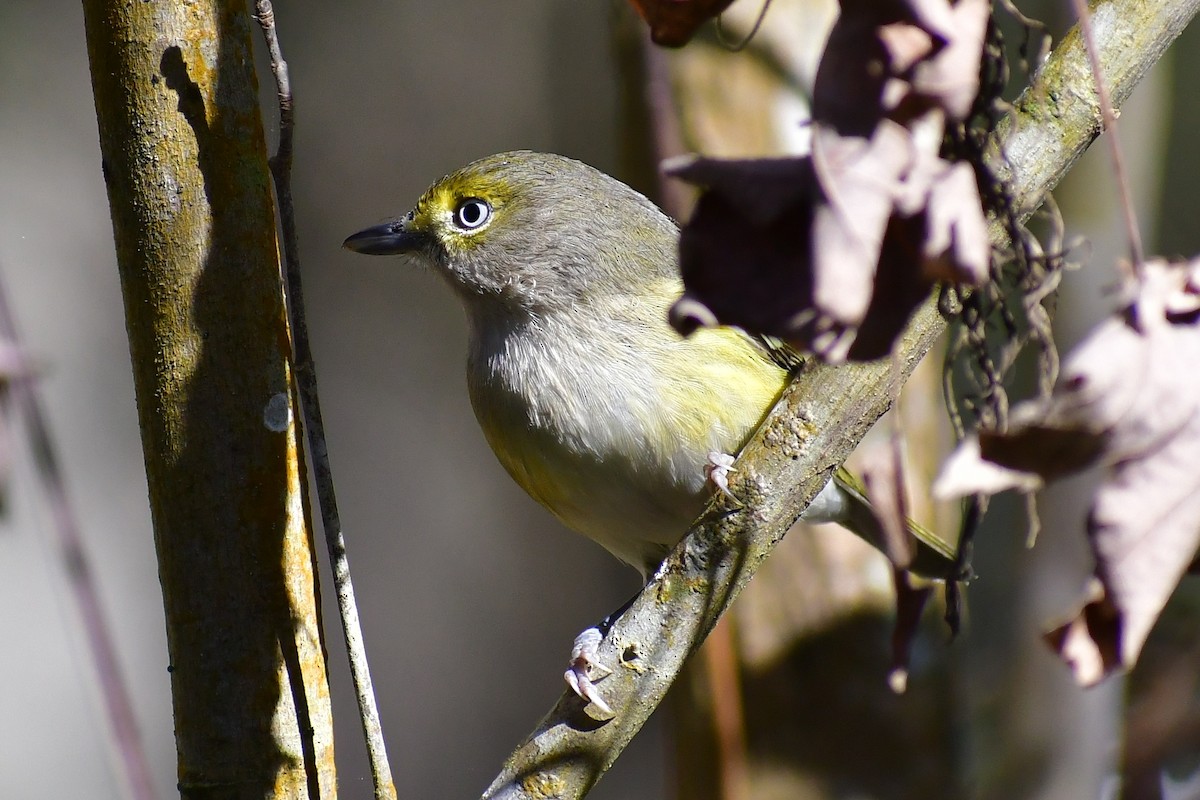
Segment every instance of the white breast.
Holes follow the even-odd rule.
[[[606,337],[581,339],[568,318],[532,320],[508,329],[488,326],[492,336],[473,336],[468,368],[468,383],[475,413],[494,452],[516,481],[569,527],[592,538],[622,560],[644,570],[655,566],[701,511],[705,495],[704,468],[709,450],[731,446],[715,434],[704,441],[689,443],[663,405],[662,377],[636,345],[646,331],[617,329],[632,323],[612,321]]]

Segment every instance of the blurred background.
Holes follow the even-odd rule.
[[[509,481],[479,434],[464,391],[464,321],[453,297],[435,278],[394,260],[362,258],[339,249],[345,235],[405,211],[431,181],[474,158],[511,148],[549,150],[579,158],[653,193],[658,186],[626,139],[636,114],[629,97],[631,45],[617,4],[603,0],[444,0],[438,3],[355,2],[333,3],[277,2],[277,20],[299,110],[294,181],[308,306],[333,469],[397,786],[402,797],[476,797],[562,689],[561,673],[574,635],[616,607],[637,588],[637,577],[596,546],[564,530]],[[1080,690],[1037,637],[1047,619],[1069,610],[1089,569],[1081,521],[1089,483],[1080,478],[1044,497],[1042,541],[1027,551],[1015,501],[981,531],[966,635],[949,647],[934,618],[918,645],[907,697],[892,697],[884,686],[890,625],[885,564],[838,531],[794,533],[740,603],[735,620],[756,797],[1111,797],[1119,764],[1125,683],[1117,678],[1092,691]],[[124,326],[79,5],[58,0],[9,0],[0,6],[0,277],[42,378],[39,384],[161,797],[175,796],[175,762],[164,630]],[[20,425],[8,434],[12,468],[0,533],[0,798],[121,798],[123,791],[85,643]],[[724,155],[792,151],[831,2],[778,1],[768,14],[759,44],[779,57],[770,72],[788,91],[768,97],[745,58],[724,52],[711,29],[682,53],[652,63],[683,103],[681,146]],[[1193,29],[1177,45],[1122,112],[1122,131],[1149,253],[1200,253],[1195,197],[1200,38]],[[1064,351],[1108,308],[1114,258],[1125,252],[1109,164],[1097,147],[1072,174],[1058,195],[1071,234],[1086,236],[1085,269],[1068,275],[1059,309]],[[1172,691],[1147,711],[1172,786],[1183,785],[1198,763],[1195,669],[1179,669],[1177,655],[1194,650],[1195,591],[1185,586],[1146,653],[1162,652]],[[603,798],[702,797],[686,776],[705,772],[670,746],[667,719],[686,738],[689,708],[704,707],[706,679],[700,676],[652,721],[591,796]],[[342,797],[372,796],[338,631],[328,634]],[[934,368],[925,391],[903,405],[922,447],[942,448]],[[743,0],[726,16],[727,36],[748,30],[759,7]],[[833,563],[854,565],[852,577],[822,571],[824,598],[796,573]],[[755,716],[786,699],[806,713],[779,721]],[[742,134],[730,135],[704,105],[728,108]],[[1056,4],[1022,7],[1064,30]],[[867,667],[851,675],[841,650],[848,642]],[[858,709],[834,722],[826,717],[839,701]],[[783,634],[800,626],[812,637],[802,645]]]

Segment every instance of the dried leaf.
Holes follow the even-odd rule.
[[[932,10],[932,14],[924,15],[921,23],[926,31],[940,39],[940,45],[933,48],[927,57],[917,60],[909,70],[899,59],[912,56],[906,49],[894,56],[893,67],[908,78],[911,85],[911,94],[897,103],[897,107],[907,101],[944,110],[952,119],[961,120],[967,117],[978,91],[979,66],[991,8],[987,0],[960,0],[951,7],[945,0],[921,0],[913,5]]]
[[[660,46],[681,47],[689,41],[699,27],[707,21],[717,16],[732,4],[733,0],[630,0],[632,6],[648,25],[650,29],[652,41]]]
[[[924,207],[924,234],[922,242],[922,264],[924,277],[928,279],[979,285],[987,279],[990,263],[990,244],[985,219],[973,169],[966,163],[951,164],[939,158],[932,161]]]
[[[1043,637],[1047,643],[1069,665],[1079,685],[1090,686],[1097,684],[1110,672],[1120,666],[1119,645],[1118,614],[1106,598],[1101,582],[1093,578],[1089,583],[1086,602],[1072,618],[1046,632]]]
[[[906,691],[912,644],[918,631],[921,615],[932,593],[933,585],[914,586],[909,573],[901,568],[893,568],[893,583],[896,599],[896,620],[892,638],[892,663],[888,678],[889,686],[895,694],[901,694]]]
[[[842,136],[869,139],[880,120],[888,117],[882,101],[886,84],[897,72],[891,67],[889,55],[879,29],[905,19],[891,3],[843,3],[840,15],[832,27],[814,79],[812,105],[813,123],[823,125]]]
[[[904,22],[898,22],[879,26],[877,34],[886,51],[889,62],[896,73],[903,73],[911,69],[918,63],[931,55],[935,47],[935,39],[929,32],[919,26]]]
[[[845,2],[818,69],[813,98],[812,153],[808,159],[720,162],[699,158],[667,171],[706,189],[693,217],[683,229],[680,250],[686,294],[672,311],[672,320],[685,334],[699,325],[725,323],[776,336],[829,362],[873,359],[886,355],[916,307],[928,296],[935,279],[977,283],[987,279],[990,253],[985,220],[972,168],[939,158],[946,116],[959,110],[938,108],[939,103],[974,94],[978,86],[958,75],[950,82],[946,65],[976,76],[988,6],[985,0],[963,0],[953,8],[946,0],[915,0],[911,2]],[[961,62],[974,49],[976,63],[969,71]]]
[[[807,159],[789,157],[765,159],[721,159],[690,156],[682,156],[665,161],[662,166],[665,173],[706,189],[710,193],[729,203],[731,211],[756,228],[767,228],[778,223],[795,207],[811,205],[815,189],[812,168]]]
[[[893,210],[896,188],[912,158],[909,136],[903,127],[883,119],[870,139],[840,136],[828,126],[814,124],[812,162],[824,196],[814,210],[813,242],[814,260],[814,303],[820,311],[847,327],[856,327],[863,319],[871,300],[875,274],[886,229]]]
[[[742,161],[696,158],[677,160],[665,166],[669,173],[705,187],[690,221],[680,233],[680,264],[686,292],[671,310],[671,324],[687,335],[699,325],[714,325],[718,320],[759,332],[784,336],[797,302],[807,304],[810,293],[807,240],[811,221],[811,194],[816,190],[810,163],[804,159],[748,160]]]
[[[1014,410],[1009,432],[979,435],[979,456],[988,462],[1040,479],[1051,479],[1098,462],[1108,467],[1108,474],[1096,492],[1086,525],[1100,590],[1073,620],[1053,631],[1053,644],[1073,665],[1080,680],[1095,682],[1100,674],[1133,664],[1152,626],[1178,581],[1195,560],[1200,541],[1200,380],[1200,262],[1183,263],[1147,262],[1137,294],[1122,311],[1099,326],[1068,358],[1052,396],[1045,402],[1023,403]],[[992,491],[995,474],[977,468],[962,447],[937,480],[939,490],[950,484],[957,492]]]
[[[903,0],[907,17],[927,31],[944,41],[949,40],[953,36],[955,27],[954,8],[947,0]]]
[[[894,440],[887,446],[872,447],[861,455],[860,472],[872,510],[879,524],[882,535],[885,554],[896,567],[906,569],[911,563],[916,553],[917,543],[908,526],[905,491],[898,442]]]
[[[845,358],[851,360],[871,360],[889,355],[894,341],[902,333],[913,311],[929,296],[931,283],[924,277],[922,262],[913,255],[919,251],[924,223],[920,218],[910,219],[894,216],[890,220],[881,248],[871,293],[871,302],[861,322],[853,331],[853,343],[847,348]],[[843,360],[826,358],[831,361]]]
[[[970,436],[963,440],[946,461],[931,490],[934,498],[940,500],[948,500],[975,494],[993,494],[1012,489],[1023,491],[1033,491],[1042,487],[1042,481],[1036,474],[1006,467],[982,457],[979,436]]]

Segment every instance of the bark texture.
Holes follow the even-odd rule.
[[[211,0],[192,3],[84,1],[85,27],[126,317],[167,628],[181,795],[187,798],[328,797],[335,794],[331,714],[295,418],[275,222],[252,54],[250,16],[244,2]]]

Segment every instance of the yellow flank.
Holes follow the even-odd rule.
[[[705,439],[705,431],[714,427],[728,432],[726,452],[738,451],[786,386],[788,374],[773,362],[740,331],[728,328],[702,329],[686,339],[678,339],[660,355],[657,365],[668,378],[664,383],[664,407],[678,410],[675,434],[687,440],[699,441]]]
[[[520,333],[476,342],[467,373],[473,406],[489,444],[515,481],[569,527],[593,538],[623,560],[643,570],[652,569],[701,511],[706,496],[705,469],[711,452],[736,454],[777,399],[789,377],[750,337],[734,329],[703,330],[684,339],[666,321],[667,304],[678,292],[677,280],[663,280],[640,286],[639,297],[616,294],[589,302],[587,309],[561,312],[520,327]]]

